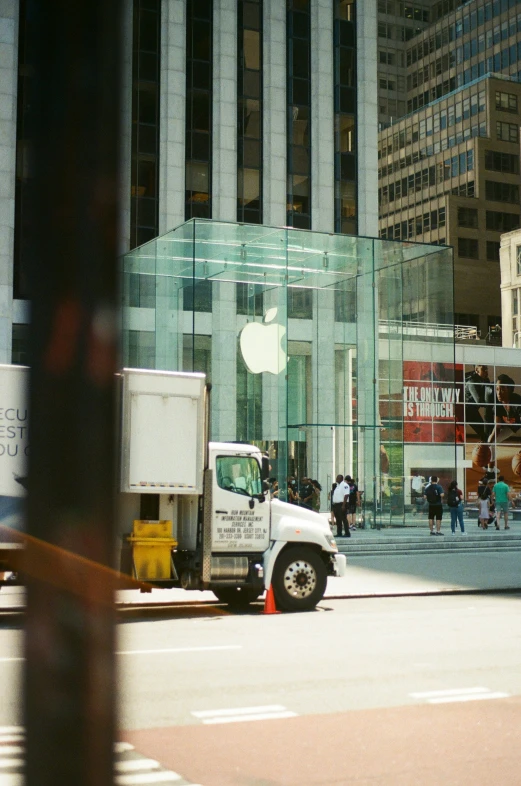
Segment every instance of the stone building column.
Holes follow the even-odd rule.
[[[286,92],[286,4],[280,0],[264,0],[263,9],[263,101],[264,107],[263,130],[263,224],[270,226],[285,226],[287,222],[287,189]]]
[[[236,0],[215,0],[213,19],[213,89],[212,174],[212,219],[235,222],[237,218],[237,5]]]
[[[159,185],[159,232],[160,236],[185,221],[185,127],[186,105],[186,0],[163,0],[161,10],[161,45],[160,96]]]
[[[311,148],[311,201],[312,229],[316,231],[334,232],[334,186],[335,182],[334,163],[334,58],[333,35],[334,5],[333,0],[312,0],[311,7]]]
[[[211,439],[218,441],[234,440],[236,436],[237,398],[237,340],[235,284],[231,282],[213,281],[212,312],[212,396]]]

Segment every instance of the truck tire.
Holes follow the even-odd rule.
[[[231,608],[239,610],[247,608],[252,602],[258,598],[260,593],[256,590],[251,588],[233,587],[224,587],[220,588],[216,588],[212,590],[220,602],[225,603]]]
[[[327,571],[323,561],[318,553],[307,546],[294,546],[282,552],[276,561],[273,572],[272,582],[277,608],[289,611],[300,611],[313,610],[323,597],[327,582]]]

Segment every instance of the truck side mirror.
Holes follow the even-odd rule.
[[[270,472],[269,457],[267,456],[262,456],[262,480],[267,480],[269,477]]]

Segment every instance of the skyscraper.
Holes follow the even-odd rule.
[[[375,236],[377,232],[377,182],[376,9],[371,4],[342,0],[175,0],[129,0],[125,4],[125,48],[123,61],[121,225],[122,252],[141,244],[193,217],[199,217]],[[0,317],[0,356],[3,361],[27,361],[24,348],[29,313],[24,271],[26,263],[24,241],[28,229],[24,213],[24,185],[30,176],[30,143],[24,122],[30,109],[30,54],[25,47],[27,20],[24,1],[9,0],[1,6],[0,31],[6,56],[3,71],[2,159],[0,163],[6,176],[0,199],[0,229],[3,311]]]
[[[500,234],[519,227],[521,220],[519,198],[519,151],[521,48],[521,3],[510,0],[488,2],[473,0],[467,3],[437,2],[430,4],[430,24],[403,45],[406,71],[404,90],[399,95],[404,116],[382,128],[379,135],[379,173],[380,235],[386,238],[442,243],[454,246],[455,272],[455,319],[458,324],[474,326],[485,336],[490,326],[501,321],[499,251]]]

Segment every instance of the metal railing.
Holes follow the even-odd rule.
[[[416,321],[384,320],[379,320],[379,334],[397,335],[436,338],[441,338],[459,340],[476,340],[480,339],[480,332],[475,326],[457,325],[452,325],[444,323],[431,323]]]

